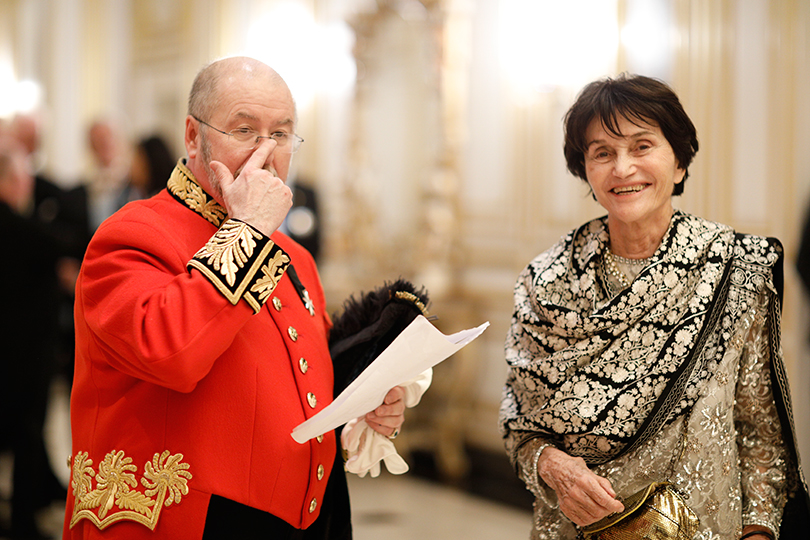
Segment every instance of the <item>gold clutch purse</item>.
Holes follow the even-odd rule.
[[[625,508],[623,512],[613,514],[595,523],[581,529],[581,537],[586,540],[627,540],[648,538],[682,540],[692,540],[699,527],[699,519],[686,503],[670,482],[653,482],[645,488],[630,496],[623,501]]]

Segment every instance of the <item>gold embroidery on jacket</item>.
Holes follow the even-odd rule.
[[[214,225],[219,227],[227,214],[226,210],[203,190],[201,186],[194,180],[192,174],[183,163],[181,159],[173,171],[167,184],[167,189],[177,198]]]
[[[161,454],[154,454],[152,461],[145,463],[141,483],[146,489],[142,492],[135,489],[138,485],[135,476],[137,468],[123,452],[112,450],[99,465],[97,474],[87,452],[79,452],[74,459],[71,486],[75,499],[70,528],[82,519],[88,519],[101,530],[118,521],[127,520],[138,522],[152,530],[156,527],[162,508],[175,503],[180,504],[182,496],[188,494],[187,482],[192,478],[189,464],[182,462],[183,454],[170,455],[168,449]],[[93,488],[94,476],[97,487]]]
[[[274,253],[265,266],[261,268],[264,277],[259,278],[255,284],[251,287],[250,291],[257,293],[259,301],[263,304],[273,291],[284,274],[286,269],[290,262],[289,256],[284,252],[279,250]]]
[[[234,306],[242,297],[257,314],[260,310],[263,304],[272,293],[290,262],[289,256],[271,240],[245,223],[235,220],[227,220],[202,249],[197,252],[186,266],[201,271]]]
[[[229,286],[233,286],[236,280],[236,276],[240,269],[244,267],[253,255],[256,245],[256,239],[261,240],[263,236],[242,222],[230,220],[223,224],[217,233],[195,254],[194,259],[207,259],[207,265],[220,273],[225,279]]]
[[[203,273],[226,298],[231,304],[236,305],[242,297],[256,314],[272,293],[290,262],[289,256],[268,237],[243,222],[227,218],[227,211],[205,192],[181,159],[177,164],[167,184],[168,190],[174,198],[219,228],[213,237],[194,256],[186,265],[190,268],[194,268]]]

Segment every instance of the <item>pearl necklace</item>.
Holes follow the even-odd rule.
[[[618,267],[614,259],[615,256],[609,250],[604,253],[603,260],[605,264],[605,270],[608,274],[616,279],[620,283],[622,290],[630,286],[630,284],[626,276]]]
[[[643,266],[647,264],[650,258],[640,259],[632,259],[626,258],[616,255],[612,251],[608,251],[610,257],[614,262],[625,265],[632,266]]]

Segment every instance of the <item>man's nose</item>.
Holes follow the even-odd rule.
[[[263,168],[267,169],[272,167],[273,162],[275,153],[277,150],[278,142],[274,139],[269,137],[265,139],[267,140],[262,139],[261,144],[268,144],[270,148],[264,163]]]

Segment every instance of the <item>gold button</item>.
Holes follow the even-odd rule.
[[[302,356],[299,360],[299,367],[302,373],[306,374],[308,370],[308,364],[307,360],[303,357]]]
[[[322,435],[320,435],[316,437],[316,439],[318,443],[322,443],[324,439],[324,436]]]
[[[68,469],[71,469],[72,463],[72,457],[70,454],[67,458],[67,465]]]
[[[317,478],[319,481],[323,479],[325,472],[324,465],[320,464],[317,469]]]
[[[310,503],[309,508],[309,513],[313,513],[316,510],[317,506],[317,499],[315,498],[313,498]]]
[[[277,297],[273,297],[272,302],[275,309],[280,312],[282,309],[282,304],[281,300]]]
[[[288,326],[288,334],[291,339],[295,342],[298,338],[298,334],[296,329],[294,327],[290,326],[289,328]]]
[[[307,395],[307,400],[311,408],[315,408],[317,404],[317,399],[315,395],[311,392],[310,391]]]

